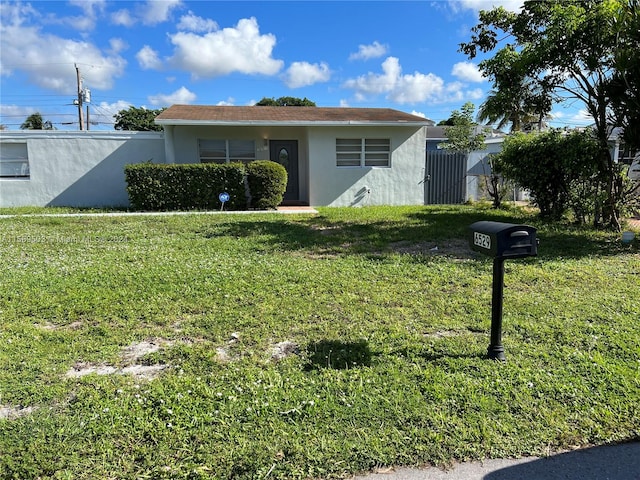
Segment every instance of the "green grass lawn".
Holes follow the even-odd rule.
[[[381,466],[443,464],[456,460],[547,454],[559,449],[640,438],[640,241],[624,246],[616,233],[541,224],[528,210],[495,211],[479,205],[344,209],[321,208],[318,215],[249,214],[128,217],[13,217],[0,220],[0,479],[335,478]],[[486,360],[491,314],[492,259],[471,253],[466,239],[468,226],[479,219],[536,225],[540,242],[538,257],[506,262],[503,337],[507,363]]]

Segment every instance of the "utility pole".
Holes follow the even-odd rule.
[[[81,131],[84,129],[83,108],[82,109],[83,103],[83,99],[82,82],[79,68],[76,63],[74,65],[76,70],[77,82],[77,102],[78,108],[79,128]]]

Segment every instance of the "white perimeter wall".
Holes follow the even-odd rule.
[[[124,176],[124,168],[126,164],[146,162],[165,163],[163,134],[159,132],[81,132],[31,131],[9,132],[0,132],[0,143],[27,143],[30,178],[24,179],[0,178],[0,206],[67,206],[86,207],[125,206],[129,205]]]
[[[310,204],[314,206],[354,206],[377,205],[424,205],[424,186],[420,183],[424,177],[426,140],[424,128],[406,127],[371,127],[351,126],[349,127],[319,127],[309,128],[309,150]],[[370,167],[336,167],[335,138],[389,138],[391,142],[391,164],[390,168]]]

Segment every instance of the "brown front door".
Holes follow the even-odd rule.
[[[287,172],[288,176],[287,186],[284,197],[284,201],[295,201],[299,200],[298,158],[298,144],[297,140],[270,140],[270,159],[284,166]]]

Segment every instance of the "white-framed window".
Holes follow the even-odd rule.
[[[4,143],[0,143],[0,178],[30,178],[30,174],[27,144],[25,143]]]
[[[256,159],[255,148],[255,141],[251,140],[219,140],[201,139],[198,141],[199,149],[199,154],[201,163],[224,163],[237,162],[248,163]]]
[[[390,139],[364,138],[336,138],[336,165],[339,167],[390,167],[391,150],[390,145]]]

